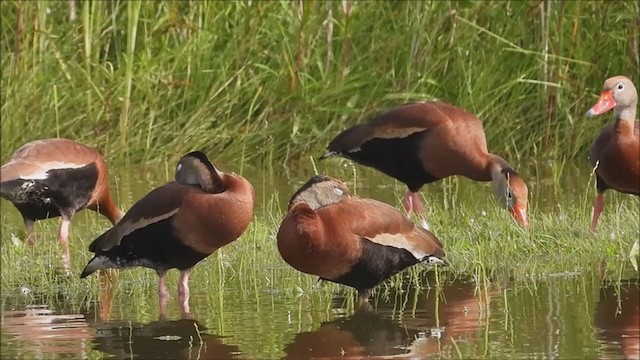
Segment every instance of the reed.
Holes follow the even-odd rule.
[[[490,147],[509,157],[584,158],[588,146],[607,119],[583,120],[584,111],[592,104],[604,78],[614,74],[639,74],[638,51],[637,2],[437,2],[175,2],[171,1],[78,3],[78,17],[70,18],[75,2],[5,1],[1,3],[0,60],[2,66],[1,157],[4,161],[19,145],[36,138],[64,136],[100,147],[108,157],[135,162],[173,161],[182,153],[195,148],[256,164],[271,162],[294,162],[322,152],[332,135],[386,108],[411,100],[442,99],[477,113],[484,122]]]

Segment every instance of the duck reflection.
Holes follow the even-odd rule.
[[[486,319],[490,295],[481,291],[477,293],[475,285],[462,279],[451,280],[441,291],[427,291],[416,296],[415,290],[399,294],[390,294],[398,301],[378,305],[376,312],[361,308],[351,316],[322,323],[319,329],[297,334],[285,349],[287,359],[332,359],[336,358],[355,359],[367,357],[420,358],[444,352],[454,338],[457,344],[466,339],[475,340],[475,334]],[[398,309],[397,304],[409,303],[416,298],[415,309]]]
[[[198,359],[202,360],[213,359],[234,359],[239,357],[240,351],[237,346],[224,344],[221,337],[207,333],[207,328],[193,318],[192,314],[181,306],[181,318],[177,320],[167,320],[165,305],[160,304],[159,320],[145,323],[126,321],[111,321],[111,312],[115,290],[116,274],[107,272],[100,279],[100,289],[97,313],[88,313],[86,319],[98,319],[92,326],[95,330],[95,337],[93,341],[93,349],[112,355],[115,359]]]
[[[125,321],[115,321],[96,324],[96,333],[94,343],[94,349],[111,355],[117,359],[199,359],[203,360],[210,359],[234,359],[239,357],[240,351],[237,346],[223,343],[222,338],[205,332],[206,328],[196,320],[190,319],[168,320],[162,319],[145,324]]]
[[[612,283],[603,284],[600,290],[600,298],[595,310],[595,324],[598,330],[598,336],[602,342],[611,347],[614,347],[626,359],[636,359],[640,358],[640,296],[639,279],[635,279]]]
[[[86,357],[87,346],[95,335],[95,330],[90,328],[83,315],[79,314],[57,314],[46,305],[31,305],[22,310],[2,311],[2,331],[3,335],[7,334],[16,340],[22,342],[20,348],[26,349],[34,354],[48,354],[54,356],[80,355],[82,359]],[[27,358],[31,357],[23,354]]]

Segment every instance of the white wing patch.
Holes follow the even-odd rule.
[[[74,169],[83,167],[88,164],[78,164],[74,163],[53,161],[54,162],[39,163],[33,165],[33,169],[31,172],[19,174],[18,178],[25,180],[42,180],[48,178],[48,171],[52,170],[69,169]],[[9,162],[2,167],[9,166],[13,162]]]
[[[409,251],[416,259],[422,259],[426,256],[431,255],[427,253],[407,242],[404,236],[400,234],[395,234],[383,233],[371,238],[367,238],[371,241],[383,245],[387,246],[391,246]]]

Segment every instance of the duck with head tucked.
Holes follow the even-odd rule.
[[[51,138],[32,141],[20,147],[0,169],[0,195],[13,203],[22,215],[26,228],[26,241],[30,246],[35,243],[34,226],[35,221],[60,216],[62,219],[59,231],[59,239],[63,249],[63,266],[68,272],[70,268],[69,246],[68,241],[70,223],[74,214],[86,208],[96,211],[108,218],[111,223],[115,224],[124,216],[124,212],[116,206],[110,194],[108,168],[102,155],[95,149],[71,140],[60,138]]]
[[[158,293],[162,310],[168,298],[165,276],[169,269],[176,268],[181,272],[178,288],[178,292],[183,312],[187,312],[189,292],[188,281],[191,270],[195,265],[218,249],[236,240],[247,228],[252,218],[254,199],[254,188],[245,178],[219,171],[202,152],[196,151],[185,155],[178,162],[175,173],[175,180],[155,189],[133,205],[122,221],[93,241],[88,249],[95,254],[81,274],[82,279],[100,269],[142,266],[156,270],[159,277]]]
[[[443,244],[429,231],[417,226],[393,207],[379,201],[352,196],[344,183],[331,177],[318,175],[314,176],[293,195],[290,201],[287,214],[280,226],[277,236],[278,249],[284,260],[295,269],[308,274],[317,275],[322,279],[352,287],[358,291],[362,303],[367,302],[373,288],[395,274],[420,262],[437,263],[444,263]]]
[[[595,168],[597,196],[594,202],[591,226],[591,231],[595,231],[601,213],[604,207],[604,192],[609,189],[640,196],[640,121],[636,120],[637,91],[633,83],[629,78],[622,76],[615,76],[606,80],[597,103],[586,113],[588,117],[599,115],[613,109],[615,114],[615,121],[605,126],[590,148],[589,155],[590,164]]]

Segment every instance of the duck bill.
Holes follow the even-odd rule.
[[[527,216],[526,209],[523,208],[517,205],[515,205],[512,210],[512,214],[514,218],[521,226],[525,227],[525,228],[529,226],[528,218]]]
[[[616,102],[613,98],[612,91],[610,90],[606,90],[601,92],[600,100],[586,113],[587,117],[591,117],[602,114],[612,109],[616,106]]]

